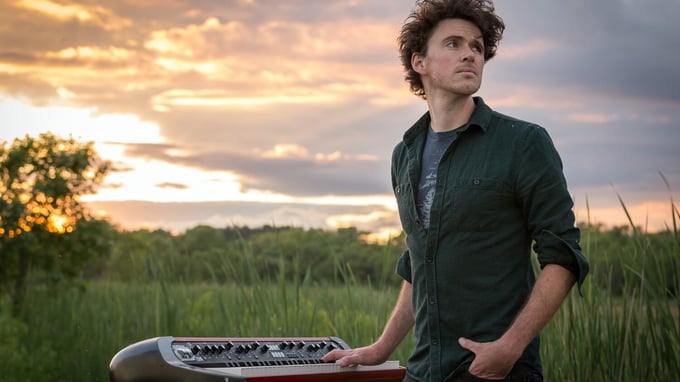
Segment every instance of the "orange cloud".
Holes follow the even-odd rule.
[[[252,108],[276,105],[277,106],[288,104],[307,104],[332,103],[340,98],[336,95],[312,89],[287,89],[282,92],[275,92],[274,89],[257,94],[249,95],[241,95],[222,90],[200,90],[174,89],[159,94],[153,97],[154,109],[158,111],[168,111],[174,106],[191,106],[225,108],[223,107]]]
[[[568,120],[575,122],[586,123],[598,124],[602,124],[614,121],[620,120],[622,118],[617,114],[590,113],[575,113],[567,116]]]
[[[94,24],[106,30],[115,30],[124,28],[132,25],[132,21],[128,19],[117,16],[113,11],[107,8],[99,6],[92,6],[77,4],[63,4],[48,0],[21,0],[14,3],[18,7],[37,12],[57,20],[66,21],[76,19],[81,22]]]
[[[377,155],[372,155],[366,154],[353,156],[344,154],[338,151],[328,154],[318,153],[311,155],[308,149],[302,146],[295,144],[277,144],[272,149],[262,152],[258,150],[254,152],[262,158],[273,159],[280,159],[289,158],[308,159],[323,162],[329,162],[341,160],[375,161],[379,159]]]
[[[63,49],[59,51],[52,51],[44,53],[44,57],[52,59],[63,60],[105,61],[110,62],[119,62],[129,60],[135,56],[135,52],[128,49],[116,47],[109,47],[105,48],[94,46],[78,46]]]
[[[274,148],[261,154],[262,158],[309,158],[309,151],[305,148],[299,145],[295,144],[277,144]]]

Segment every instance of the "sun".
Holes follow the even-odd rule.
[[[63,234],[67,232],[71,232],[73,229],[68,217],[61,215],[55,214],[51,214],[48,220],[47,228],[49,232],[54,233]]]

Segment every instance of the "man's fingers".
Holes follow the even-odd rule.
[[[338,350],[336,349],[323,356],[322,359],[323,362],[331,362],[335,361],[336,364],[340,366],[346,366],[350,364],[350,360],[352,352],[351,350]]]
[[[336,365],[340,366],[341,367],[351,366],[354,365],[354,362],[352,362],[352,358],[354,357],[348,356],[341,358],[336,361]]]
[[[477,342],[473,341],[463,337],[462,337],[458,339],[460,346],[474,353],[476,353],[479,345]]]
[[[340,350],[333,350],[322,357],[322,361],[325,362],[329,362],[334,361],[342,357],[343,355]]]

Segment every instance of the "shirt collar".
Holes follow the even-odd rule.
[[[459,133],[461,133],[467,130],[471,127],[477,127],[481,129],[483,133],[486,133],[490,121],[492,116],[492,109],[484,103],[482,97],[473,97],[475,104],[475,109],[467,124],[458,129]],[[431,123],[430,113],[428,111],[410,128],[404,133],[403,139],[406,141],[412,141],[418,135],[427,131]]]

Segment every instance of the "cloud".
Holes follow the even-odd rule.
[[[656,0],[645,2],[608,0],[595,3],[583,0],[564,2],[523,2],[509,6],[497,1],[497,9],[503,14],[507,25],[506,38],[499,49],[499,57],[503,57],[507,48],[508,54],[504,62],[512,79],[519,82],[542,83],[545,87],[565,84],[602,96],[613,94],[641,99],[670,100],[677,104],[680,100],[680,77],[672,75],[680,58],[680,51],[669,47],[680,45],[680,35],[676,24],[671,15],[680,13],[680,3],[676,1]],[[515,53],[533,45],[546,47],[523,55]],[[540,15],[527,22],[528,14]]]
[[[105,30],[112,30],[121,29],[132,25],[131,21],[117,16],[108,8],[100,6],[91,6],[76,4],[63,4],[47,0],[20,0],[15,3],[17,7],[42,14],[50,18],[63,22],[77,21],[84,23],[91,23]]]
[[[350,195],[374,195],[389,192],[389,164],[370,154],[358,155],[343,154],[339,152],[325,153],[310,153],[308,149],[295,144],[279,144],[267,150],[244,151],[239,153],[224,151],[186,152],[176,151],[178,147],[166,144],[152,145],[141,144],[127,146],[128,154],[134,157],[141,157],[199,169],[203,171],[215,171],[233,173],[238,179],[243,192],[253,190],[305,197],[329,195],[345,196]]]
[[[165,182],[156,185],[157,188],[171,188],[184,190],[189,188],[191,187],[185,184],[184,184],[169,182]]]
[[[142,201],[127,201],[123,202],[89,202],[88,205],[97,216],[113,218],[113,222],[129,229],[162,229],[179,232],[203,224],[219,227],[244,226],[259,227],[266,225],[277,226],[291,226],[305,228],[315,228],[334,229],[352,226],[362,231],[396,235],[399,230],[396,212],[379,205],[355,206],[340,206],[336,205],[232,202],[164,203],[157,203]]]
[[[98,140],[97,149],[115,161],[117,171],[111,175],[107,197],[120,198],[123,191],[173,201],[208,186],[207,198],[296,200],[282,207],[260,209],[258,204],[241,204],[243,211],[225,210],[202,218],[216,222],[234,215],[245,221],[250,217],[298,221],[305,215],[319,225],[366,219],[376,222],[382,213],[345,207],[332,210],[307,206],[305,200],[332,195],[358,199],[370,195],[391,196],[389,173],[390,152],[403,133],[425,110],[426,104],[409,93],[398,58],[395,39],[414,2],[337,0],[262,1],[230,0],[198,3],[186,0],[72,2],[19,0],[0,2],[0,107],[14,131],[27,133],[53,128],[68,132]],[[680,59],[680,27],[673,16],[680,13],[679,1],[578,0],[558,2],[495,2],[507,28],[497,56],[486,65],[481,96],[498,111],[546,126],[562,156],[568,181],[579,204],[588,196],[594,207],[616,208],[618,191],[632,204],[655,206],[669,196],[658,172],[667,176],[676,195],[680,186],[680,125],[680,76],[675,75]]]

